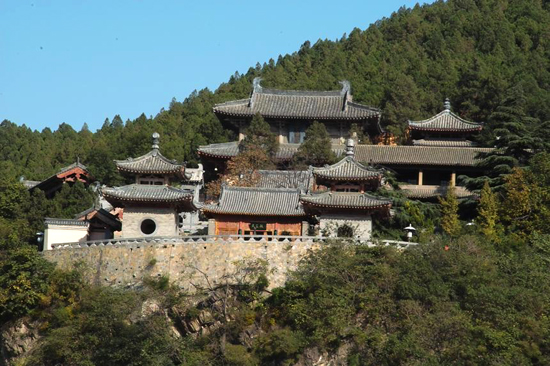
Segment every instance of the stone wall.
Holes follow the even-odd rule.
[[[128,238],[143,237],[147,236],[141,232],[140,227],[143,220],[148,219],[154,220],[157,226],[156,231],[151,236],[172,236],[177,235],[177,218],[175,209],[171,208],[135,207],[129,206],[124,209],[123,217],[122,232],[121,237]]]
[[[69,269],[76,263],[83,263],[87,276],[94,284],[120,286],[137,285],[147,276],[158,277],[167,275],[183,289],[193,291],[196,286],[206,286],[207,280],[213,283],[235,282],[237,277],[243,275],[242,267],[239,263],[250,263],[259,259],[267,262],[270,287],[275,287],[283,285],[289,270],[295,269],[300,259],[311,250],[315,250],[320,245],[311,241],[269,241],[253,242],[231,241],[183,242],[175,238],[158,240],[154,243],[140,243],[74,247],[61,248],[43,252],[45,258],[58,264],[60,268]]]
[[[370,215],[366,215],[324,214],[320,216],[320,230],[326,235],[330,237],[336,237],[338,227],[345,225],[351,226],[354,230],[354,236],[367,239],[368,241],[371,237],[372,229],[372,220]]]

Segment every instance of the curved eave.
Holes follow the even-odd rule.
[[[222,159],[229,159],[235,156],[236,155],[232,155],[216,154],[207,152],[199,150],[197,150],[197,154],[200,155],[207,157],[217,158]]]
[[[118,170],[124,173],[139,174],[150,174],[167,175],[171,174],[172,175],[183,176],[183,171],[182,173],[183,165],[181,169],[167,170],[145,170],[128,168],[121,166],[117,166],[117,170]]]
[[[477,132],[482,130],[483,128],[482,126],[478,126],[470,128],[460,129],[435,128],[422,127],[420,126],[409,125],[408,128],[411,130],[421,131],[432,132]]]
[[[279,115],[265,114],[261,114],[263,118],[282,118],[286,119],[309,120],[347,120],[362,121],[362,120],[374,118],[379,116],[378,112],[373,112],[373,114],[368,116],[355,117],[337,116],[299,116]],[[222,111],[214,109],[214,113],[226,116],[233,117],[253,117],[256,113],[237,113],[225,111]]]
[[[384,208],[391,208],[392,204],[391,202],[386,203],[378,205],[370,206],[363,206],[341,205],[333,205],[316,203],[309,201],[301,199],[300,201],[304,205],[308,205],[321,208],[327,208],[350,209],[361,209],[372,210]]]
[[[317,178],[330,181],[334,180],[339,181],[345,180],[346,181],[366,182],[375,181],[381,181],[382,177],[382,175],[378,175],[369,177],[359,177],[337,176],[329,176],[321,174],[315,173],[314,171],[313,175]]]
[[[284,213],[280,214],[266,213],[250,213],[236,212],[220,211],[213,209],[208,209],[207,207],[203,207],[202,210],[205,213],[211,214],[228,215],[251,216],[256,216],[279,217],[301,217],[308,216],[304,213],[298,214],[290,214]]]

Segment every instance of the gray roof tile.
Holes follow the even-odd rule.
[[[413,146],[427,146],[448,147],[474,147],[477,145],[473,142],[468,140],[460,139],[445,139],[428,138],[422,139],[413,140]]]
[[[483,123],[472,122],[464,120],[446,108],[445,110],[430,118],[422,121],[408,121],[409,128],[413,130],[435,132],[470,132],[481,131],[483,127]]]
[[[144,155],[137,158],[129,158],[125,160],[114,160],[118,170],[125,172],[136,174],[176,174],[182,176],[185,169],[183,165],[177,164],[175,160],[170,160],[163,156],[157,149],[153,149],[153,150]]]
[[[89,222],[80,220],[73,219],[51,218],[45,218],[44,222],[46,226],[52,225],[69,226],[87,227],[89,226]]]
[[[396,165],[408,165],[413,164],[420,165],[443,166],[474,166],[476,163],[476,157],[479,152],[488,152],[492,150],[491,148],[483,148],[475,147],[471,148],[461,147],[412,146],[364,145],[357,145],[355,148],[355,156],[356,160],[365,164]],[[199,154],[206,156],[225,159],[228,159],[238,154],[237,142],[231,142],[229,143],[208,145],[199,147]],[[333,145],[332,148],[335,153],[339,155],[344,154],[344,146],[340,145]],[[290,144],[288,151],[292,149],[297,148],[297,144]],[[280,148],[285,149],[285,144],[281,144]]]
[[[302,206],[299,201],[300,193],[300,189],[270,188],[256,188],[244,187],[224,186],[218,203],[203,206],[204,213],[221,214],[244,215],[275,216],[305,216]]]
[[[301,91],[266,89],[260,86],[258,77],[254,82],[254,90],[250,98],[232,101],[215,105],[213,109],[215,113],[224,115],[246,117],[250,117],[258,113],[267,118],[289,118],[317,120],[330,119],[362,120],[374,117],[379,117],[381,113],[378,109],[352,102],[348,82],[342,82],[344,88],[340,91]]]
[[[357,181],[374,180],[381,180],[382,174],[378,171],[376,171],[356,161],[354,157],[347,156],[335,164],[329,166],[312,168],[313,175],[317,178],[321,178],[331,180],[353,180]]]
[[[179,203],[192,202],[193,198],[193,193],[189,191],[179,189],[174,187],[162,185],[147,185],[133,184],[119,187],[102,187],[101,192],[105,199],[114,205],[119,202],[143,202],[166,203]]]
[[[409,198],[418,199],[423,199],[432,198],[440,196],[444,196],[447,192],[448,188],[447,186],[433,185],[401,185],[400,187],[405,195]],[[457,186],[455,189],[456,197],[461,198],[471,197],[475,195],[464,187]]]
[[[377,198],[368,194],[364,193],[331,192],[330,192],[326,192],[322,193],[316,193],[304,195],[301,195],[300,200],[306,206],[310,205],[314,207],[327,208],[367,209],[372,209],[387,208],[391,207],[391,200]]]
[[[270,170],[259,170],[258,172],[260,179],[256,187],[265,188],[281,188],[302,189],[307,190],[312,176],[311,171],[292,171]]]

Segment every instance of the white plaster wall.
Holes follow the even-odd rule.
[[[320,216],[320,232],[329,231],[329,237],[337,237],[337,227],[347,224],[354,228],[355,237],[359,238],[370,239],[372,232],[372,220],[370,215],[356,215],[334,214],[326,214]]]
[[[55,225],[49,224],[46,228],[44,232],[44,246],[43,250],[50,250],[53,244],[70,243],[86,241],[88,236],[88,226],[83,226]]]
[[[145,208],[141,207],[136,207],[126,206],[123,215],[121,238],[128,238],[149,237],[160,236],[178,236],[177,219],[177,214],[176,210],[172,208],[156,207],[149,207]],[[143,220],[150,219],[155,221],[157,226],[155,232],[150,235],[144,235],[141,231],[140,227]]]

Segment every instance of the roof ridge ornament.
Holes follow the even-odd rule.
[[[347,80],[343,80],[339,82],[342,86],[341,94],[344,98],[342,109],[343,111],[347,111],[348,103],[352,101],[351,90],[351,85],[349,81]]]
[[[261,93],[263,89],[260,83],[261,83],[262,78],[260,77],[255,77],[253,80],[253,89],[248,106],[250,108],[252,108],[254,104],[254,97],[256,93]]]
[[[451,104],[449,98],[446,98],[444,104],[445,111],[446,111],[450,112],[451,110]]]
[[[152,146],[153,150],[158,150],[159,148],[159,143],[160,137],[159,133],[155,132],[152,135]]]
[[[346,156],[349,157],[354,158],[354,155],[355,143],[353,139],[349,138],[347,141],[346,148]]]

